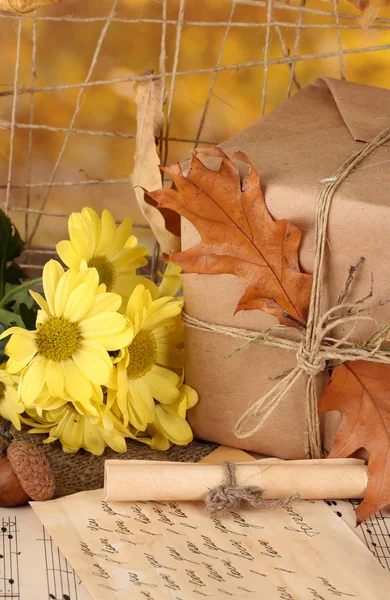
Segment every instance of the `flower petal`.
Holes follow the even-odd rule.
[[[24,406],[15,388],[7,386],[4,394],[0,401],[0,415],[5,419],[11,421],[15,428],[20,431],[21,429],[21,424],[19,415],[24,412]]]
[[[156,405],[156,416],[160,426],[170,441],[171,440],[174,444],[181,445],[188,445],[193,439],[193,434],[188,422],[177,415],[166,412],[162,406]]]
[[[151,330],[158,326],[161,326],[162,323],[171,319],[180,314],[182,309],[182,300],[178,299],[176,300],[165,297],[154,301],[152,306],[144,323],[144,327]]]
[[[114,293],[100,293],[98,288],[98,293],[96,297],[95,301],[90,311],[85,315],[85,319],[89,318],[104,312],[116,312],[120,307],[122,302],[121,298],[118,294]]]
[[[95,252],[95,256],[106,255],[109,259],[111,256],[111,247],[115,238],[116,234],[116,227],[115,222],[110,212],[105,208],[102,213],[101,226],[101,234],[100,239],[96,246]]]
[[[71,294],[77,285],[77,273],[73,270],[68,270],[61,278],[58,284],[55,294],[54,310],[57,317],[62,317],[64,313],[67,302]]]
[[[130,424],[138,430],[144,431],[149,423],[153,421],[155,417],[154,410],[154,402],[150,392],[144,395],[142,386],[137,386],[135,381],[129,381],[129,390],[127,398],[129,420]]]
[[[90,452],[96,456],[100,456],[103,454],[105,447],[105,441],[103,437],[102,432],[98,427],[85,420],[84,429],[84,433],[83,446],[86,450]]]
[[[43,270],[43,274],[42,279],[44,292],[51,316],[55,314],[54,310],[55,294],[58,284],[61,278],[64,273],[64,270],[58,261],[52,259],[47,262]]]
[[[183,283],[183,278],[181,274],[181,267],[171,262],[169,262],[162,277],[162,281],[159,287],[160,296],[175,296],[182,289]]]
[[[45,383],[45,377],[47,364],[47,360],[43,356],[37,355],[25,371],[22,376],[20,388],[22,401],[27,405],[32,405],[37,397],[40,393]]]
[[[180,383],[180,377],[171,371],[157,365],[154,365],[149,373],[147,373],[144,377],[150,387],[153,397],[160,402],[170,404],[176,401],[180,397],[180,393],[178,387]]]
[[[137,328],[136,332],[138,332],[138,328],[142,326],[142,323],[146,316],[148,310],[152,304],[152,300],[150,292],[142,285],[137,285],[130,297],[126,309],[126,314],[128,318],[129,318],[133,325],[137,324]]]
[[[132,220],[129,218],[125,218],[121,223],[116,231],[115,239],[111,247],[111,255],[113,259],[125,246],[128,240],[131,236],[132,230]]]
[[[59,242],[56,246],[56,250],[58,255],[64,264],[71,269],[78,270],[80,267],[80,261],[82,257],[77,251],[71,241],[65,240]]]
[[[32,290],[28,290],[31,296],[34,300],[47,315],[50,315],[50,312],[48,304],[41,294]]]
[[[170,344],[161,342],[157,342],[157,361],[160,365],[171,368],[176,369],[182,369],[183,365],[183,356],[182,351]]]
[[[46,383],[51,395],[55,397],[61,397],[64,393],[64,377],[62,368],[60,363],[50,360],[47,363],[45,378]]]
[[[156,449],[162,451],[167,451],[170,447],[170,443],[162,428],[160,426],[156,417],[155,423],[148,425],[148,432],[151,436],[150,440],[147,438],[143,438],[141,441],[151,446],[151,448]]]
[[[113,263],[116,269],[117,273],[125,274],[130,272],[134,273],[136,269],[147,264],[147,260],[145,257],[148,253],[147,249],[143,247],[138,247],[136,248],[126,248],[119,253],[113,260]]]
[[[6,354],[17,361],[25,361],[29,362],[37,352],[36,339],[36,332],[21,329],[12,334],[6,346]]]
[[[96,296],[96,287],[92,286],[86,281],[75,288],[71,293],[66,304],[63,316],[64,318],[74,322],[80,321],[91,309],[94,303]]]
[[[123,315],[113,312],[103,312],[99,314],[89,318],[84,319],[79,325],[82,335],[87,338],[100,338],[104,339],[105,336],[114,336],[119,334],[126,328],[126,321]]]
[[[87,376],[84,375],[72,359],[62,362],[62,366],[64,377],[65,389],[68,395],[73,399],[80,402],[87,401],[91,398],[92,392],[92,386]]]
[[[75,250],[79,256],[80,260],[84,259],[88,262],[93,255],[95,245],[94,234],[94,229],[88,221],[88,220],[84,218],[82,214],[77,212],[71,214],[68,224],[69,234],[70,239]]]
[[[130,385],[131,393],[136,394],[142,403],[146,416],[148,424],[149,423],[153,422],[155,417],[155,406],[154,399],[149,386],[144,379],[140,379],[131,381]]]
[[[103,349],[101,345],[91,340],[85,340],[81,345],[80,349],[74,354],[73,358],[80,371],[93,383],[100,385],[105,385],[109,379],[111,371],[113,367],[111,360],[107,352]]]

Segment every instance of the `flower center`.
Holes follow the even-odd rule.
[[[70,359],[80,346],[81,336],[81,332],[76,324],[62,317],[53,317],[38,328],[36,340],[38,352],[46,358],[53,361],[58,362],[64,361]]]
[[[4,399],[5,398],[6,384],[5,386],[4,382],[0,381],[0,401]]]
[[[92,268],[93,266],[98,271],[99,279],[99,284],[105,284],[108,292],[112,291],[115,285],[116,279],[116,270],[113,264],[107,257],[103,256],[99,256],[93,257],[88,261],[88,267]]]
[[[136,336],[131,344],[128,348],[129,356],[129,364],[127,368],[128,377],[132,380],[139,379],[148,373],[154,365],[157,359],[157,344],[154,335],[148,331],[141,330]]]

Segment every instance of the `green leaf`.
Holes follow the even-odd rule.
[[[36,330],[36,323],[38,307],[36,304],[30,307],[23,303],[19,304],[19,313],[27,330]]]
[[[18,290],[21,286],[8,283],[6,283],[5,288],[5,295],[9,295],[9,292],[13,291],[12,298],[5,308],[11,309],[15,312],[19,312],[19,308],[21,304],[25,304],[27,307],[31,308],[37,305],[29,292],[29,288],[25,287]]]
[[[9,263],[21,255],[24,248],[24,243],[18,231],[12,223],[8,216],[0,208],[0,300],[3,298],[5,290],[6,278],[6,271]],[[12,279],[15,277],[15,269],[12,268],[9,273]]]
[[[24,279],[28,276],[24,271],[16,262],[12,262],[6,267],[5,271],[5,275],[4,277],[5,283],[20,285],[23,279]]]
[[[5,309],[0,309],[0,324],[4,326],[3,329],[7,329],[11,327],[16,326],[25,328],[24,323],[20,315]]]

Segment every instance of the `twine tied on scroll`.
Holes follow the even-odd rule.
[[[236,468],[234,463],[230,461],[224,461],[221,465],[224,471],[225,477],[225,481],[209,491],[205,498],[205,504],[212,517],[214,517],[226,511],[238,508],[243,504],[252,507],[273,509],[281,506],[285,506],[302,498],[299,494],[294,494],[288,498],[275,500],[264,500],[262,496],[265,491],[258,486],[250,485],[238,485],[236,478]]]
[[[308,452],[311,458],[321,458],[322,451],[315,377],[329,366],[349,361],[363,360],[377,363],[390,364],[390,349],[381,349],[381,341],[362,345],[353,344],[349,340],[358,321],[377,321],[368,315],[355,314],[353,304],[339,304],[322,314],[323,277],[326,237],[330,208],[335,192],[356,166],[379,147],[390,140],[390,128],[387,128],[352,156],[328,179],[317,200],[315,232],[315,256],[313,276],[313,284],[306,328],[298,341],[291,341],[272,334],[272,329],[260,333],[253,331],[220,326],[202,321],[183,313],[184,323],[188,326],[197,329],[231,336],[245,340],[251,344],[257,342],[262,344],[296,351],[296,366],[281,378],[271,391],[255,402],[245,411],[236,424],[234,434],[240,438],[250,437],[260,429],[302,375],[307,374],[305,407],[308,443]],[[340,341],[329,337],[329,331],[339,325],[354,322],[354,326]],[[249,430],[244,429],[252,419],[256,419],[256,425]]]

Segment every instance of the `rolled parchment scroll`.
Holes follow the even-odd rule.
[[[263,459],[256,461],[235,463],[237,485],[242,486],[254,485],[264,490],[261,498],[272,500],[286,498],[296,493],[300,494],[302,499],[355,499],[364,497],[367,485],[367,468],[361,459],[335,459],[282,461],[271,459]],[[133,461],[109,460],[105,462],[105,500],[110,501],[202,501],[209,491],[224,482],[224,471],[221,465],[166,462],[154,461]]]

